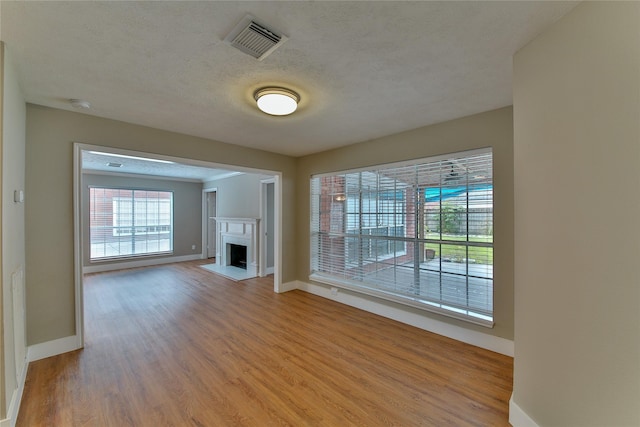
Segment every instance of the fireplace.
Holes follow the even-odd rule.
[[[247,246],[235,244],[228,244],[229,248],[229,265],[240,268],[246,270],[247,268]]]
[[[220,267],[233,266],[245,269],[249,277],[256,277],[258,274],[258,231],[259,219],[247,218],[232,218],[216,217],[218,229],[218,247],[216,262]]]

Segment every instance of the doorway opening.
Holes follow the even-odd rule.
[[[273,280],[274,292],[282,292],[281,237],[279,233],[281,221],[282,183],[280,172],[217,164],[204,161],[77,143],[74,147],[74,256],[76,339],[79,347],[84,346],[83,275],[87,273],[202,259],[217,258],[221,249],[217,232],[221,201],[219,188],[213,186],[228,179],[242,181],[239,177],[253,177],[258,184],[253,184],[254,200],[262,198],[256,190],[261,180],[268,176],[273,183],[271,220],[274,224],[271,235],[274,247]],[[91,261],[89,253],[91,235],[89,212],[89,185],[100,186],[87,178],[92,175],[105,176],[112,180],[120,179],[119,186],[128,186],[132,180],[159,181],[163,180],[191,186],[201,183],[193,202],[183,203],[180,208],[190,212],[188,218],[176,219],[176,226],[182,225],[191,229],[187,242],[182,232],[171,233],[175,243],[173,253],[124,259]],[[188,170],[193,173],[214,170],[218,175],[212,179],[207,179],[172,175],[178,169]],[[142,165],[140,172],[126,173],[114,171],[115,167],[108,164]],[[251,253],[252,267],[257,276],[255,260],[263,257],[260,246],[256,240],[255,250]],[[243,191],[227,188],[225,183],[223,190],[228,197],[247,197]],[[200,219],[194,221],[193,215],[196,204],[202,207],[198,210]],[[91,160],[96,167],[111,168],[106,170],[91,169],[88,165]],[[160,190],[152,186],[144,184],[147,190]],[[174,213],[181,203],[176,197]],[[143,175],[148,169],[159,173]],[[130,228],[135,227],[140,228],[138,223],[132,223]],[[250,216],[260,217],[257,210]],[[197,228],[197,239],[192,231]],[[261,211],[256,203],[252,206]],[[245,257],[248,265],[249,252]],[[179,190],[174,190],[177,198]]]
[[[216,242],[217,230],[216,232],[217,223],[216,225],[217,205],[217,189],[211,189],[209,190],[205,189],[206,201],[206,257],[209,259],[215,259],[217,249]]]
[[[261,277],[274,273],[275,261],[275,236],[276,232],[275,209],[275,179],[266,179],[261,181],[261,228],[260,271]]]

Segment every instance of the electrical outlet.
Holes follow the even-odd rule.
[[[191,249],[192,247],[192,250],[194,250],[196,249],[196,245],[192,245]]]
[[[338,292],[338,289],[336,287],[332,287],[331,290],[331,295],[333,296],[337,296]]]

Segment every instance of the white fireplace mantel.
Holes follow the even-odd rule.
[[[221,266],[228,266],[230,262],[230,250],[229,245],[233,244],[247,246],[247,274],[256,277],[258,272],[258,233],[259,219],[255,218],[241,218],[215,217],[218,229],[216,263]]]

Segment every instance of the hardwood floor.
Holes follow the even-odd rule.
[[[30,363],[17,426],[380,426],[508,426],[508,402],[512,389],[512,358],[474,347],[300,291],[275,295],[271,277],[234,282],[200,268],[201,261],[94,274],[85,277],[85,349]]]

